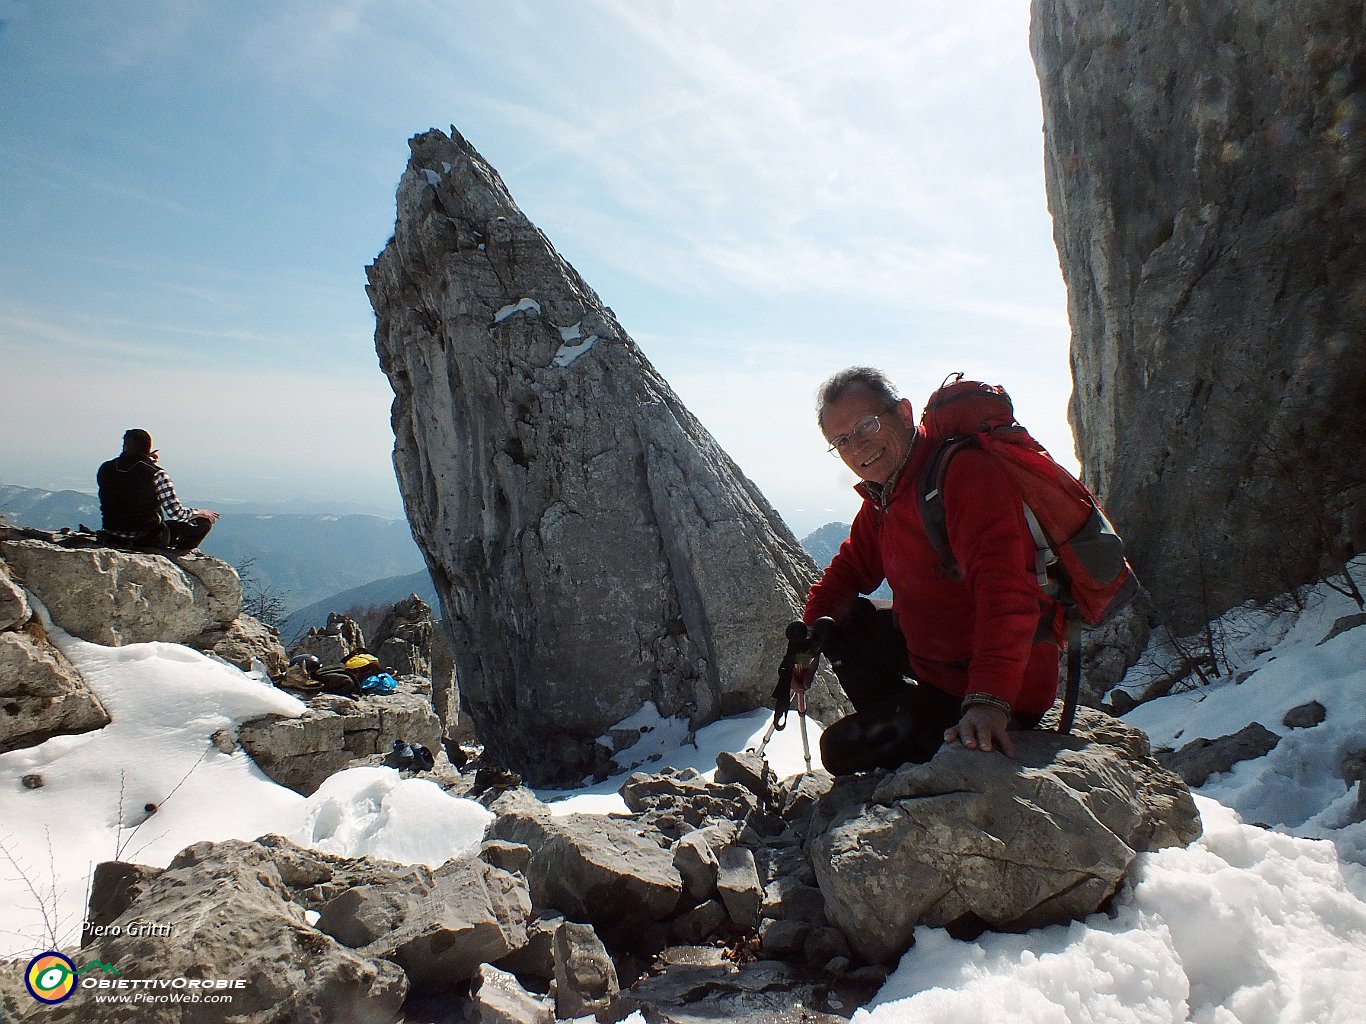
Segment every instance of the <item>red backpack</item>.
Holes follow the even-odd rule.
[[[1106,620],[1135,595],[1139,585],[1125,557],[1122,542],[1089,490],[1051,456],[1015,419],[1012,401],[1002,387],[968,380],[960,373],[952,375],[929,398],[920,422],[934,446],[918,486],[921,518],[947,573],[960,577],[959,567],[949,547],[943,501],[944,480],[952,457],[968,446],[990,454],[1007,474],[1022,502],[1036,545],[1036,573],[1041,590],[1064,605],[1069,621],[1068,677],[1060,732],[1071,729],[1080,679],[1079,624],[1096,625]]]

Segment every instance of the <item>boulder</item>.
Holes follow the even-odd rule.
[[[404,677],[397,692],[381,696],[363,696],[358,699],[322,693],[309,699],[304,714],[294,719],[270,714],[240,724],[237,741],[271,779],[304,795],[312,795],[327,777],[349,766],[380,763],[391,753],[395,740],[426,746],[439,760],[442,756],[441,725],[433,710],[424,680]]]
[[[766,954],[779,959],[795,956],[803,950],[812,929],[812,924],[798,919],[780,919],[764,918],[760,925],[759,932],[762,949]]]
[[[1298,706],[1287,711],[1282,720],[1282,724],[1286,727],[1292,729],[1310,728],[1323,723],[1327,716],[1327,710],[1321,703],[1316,700]]]
[[[240,615],[242,602],[241,583],[229,564],[199,553],[172,556],[121,551],[109,548],[67,548],[40,540],[0,540],[0,552],[11,572],[46,607],[54,623],[78,638],[109,646],[151,641],[187,644],[205,632],[222,628]]]
[[[1351,821],[1366,821],[1366,748],[1349,751],[1339,761],[1339,772],[1349,788],[1355,785],[1357,790]]]
[[[0,753],[39,744],[54,736],[84,732],[104,727],[111,720],[100,702],[87,687],[73,665],[35,629],[0,632]]]
[[[866,962],[891,964],[910,944],[915,926],[923,924],[970,934],[983,929],[1020,930],[1082,918],[1096,911],[1118,888],[1138,852],[1190,842],[1200,834],[1199,818],[1187,787],[1148,756],[1143,733],[1082,707],[1072,736],[1037,730],[1016,735],[1017,759],[945,746],[928,764],[907,766],[884,777],[858,776],[839,780],[818,808],[807,850],[825,903],[825,914]]]
[[[555,1010],[550,1001],[532,994],[522,987],[515,975],[500,970],[484,963],[479,968],[470,985],[470,1007],[466,1017],[474,1024],[554,1024]]]
[[[1366,625],[1366,612],[1359,612],[1337,618],[1329,631],[1319,643],[1320,645],[1326,643],[1340,635],[1353,629]]]
[[[26,987],[26,973],[27,957],[13,960],[0,960],[0,1020],[11,1021],[18,1021],[22,1019],[22,1013],[28,1011],[37,1005]]]
[[[414,865],[394,873],[391,877],[346,889],[322,908],[316,927],[367,958],[390,960],[402,967],[416,993],[436,993],[453,990],[476,976],[481,963],[497,961],[526,943],[531,904],[525,880],[477,859],[459,859],[432,870]]]
[[[491,758],[536,783],[576,781],[593,768],[599,738],[650,700],[665,717],[686,716],[694,726],[765,703],[784,644],[783,628],[797,614],[817,570],[773,508],[688,411],[599,299],[515,204],[498,175],[455,130],[426,132],[410,140],[410,161],[398,185],[395,235],[367,272],[380,362],[394,390],[395,467],[409,522],[428,563],[451,635],[462,700]]]
[[[1043,100],[1045,180],[1059,260],[1067,287],[1073,387],[1070,411],[1085,481],[1103,501],[1162,617],[1177,634],[1190,633],[1227,608],[1276,595],[1342,565],[1343,553],[1366,551],[1366,502],[1360,501],[1361,459],[1358,445],[1344,440],[1366,436],[1366,291],[1366,210],[1355,191],[1366,172],[1366,132],[1360,131],[1366,34],[1359,3],[1313,0],[1135,3],[1131,0],[1035,0],[1030,40]]]
[[[539,913],[535,913],[528,923],[526,942],[498,961],[497,966],[516,975],[520,979],[530,979],[544,989],[555,977],[554,937],[559,928],[566,920],[563,915],[551,910]]]
[[[254,662],[260,662],[272,678],[284,673],[288,667],[288,658],[275,629],[244,613],[238,616],[222,627],[215,628],[193,639],[188,646],[214,654],[244,671],[252,670]]]
[[[556,1015],[563,1019],[574,1019],[595,1014],[605,1009],[620,990],[615,964],[591,925],[566,921],[556,930],[553,943],[556,987]]]
[[[769,1024],[800,1021],[804,1024],[840,1024],[848,1018],[823,1009],[840,1005],[846,1014],[872,994],[868,990],[842,1001],[827,980],[814,981],[807,974],[779,961],[763,960],[738,966],[719,948],[682,948],[665,951],[665,969],[645,976],[621,993],[613,1005],[612,1020],[638,1013],[644,1020],[666,1024],[706,1024],[723,1021],[727,1024]]]
[[[701,943],[724,927],[729,919],[725,905],[719,899],[707,899],[676,917],[669,923],[670,934],[675,941],[687,944],[696,944]]]
[[[1148,644],[1156,619],[1150,594],[1141,584],[1135,596],[1101,625],[1082,628],[1080,635],[1082,669],[1080,703],[1093,707],[1101,707],[1107,692],[1122,679],[1127,671],[1138,659]]]
[[[742,828],[758,811],[758,799],[750,789],[738,782],[724,783],[710,781],[694,769],[668,769],[658,774],[634,772],[620,788],[620,794],[630,811],[643,814],[649,823],[673,839],[716,820],[732,821]]]
[[[814,883],[814,873],[809,881],[799,875],[784,875],[776,878],[765,887],[764,896],[760,912],[764,917],[776,920],[799,921],[815,926],[824,926],[827,922],[824,910],[824,897]]]
[[[91,881],[86,918],[82,926],[82,947],[87,946],[111,927],[165,870],[160,868],[117,861],[96,864]]]
[[[384,616],[370,641],[372,649],[381,662],[398,674],[420,675],[430,679],[433,705],[443,726],[443,735],[462,742],[477,743],[467,716],[461,714],[458,688],[448,633],[444,625],[435,619],[431,607],[414,594],[396,603]]]
[[[30,619],[32,613],[23,589],[10,576],[3,561],[0,561],[0,631],[10,630],[21,626]]]
[[[760,880],[753,851],[741,845],[731,845],[722,849],[717,856],[718,866],[717,891],[726,909],[731,921],[742,928],[750,929],[757,928],[759,921],[759,912],[763,899],[763,886]]]
[[[488,863],[508,871],[525,874],[530,867],[531,857],[531,850],[522,844],[499,840],[487,840],[481,844],[479,856]]]
[[[392,605],[370,639],[370,647],[383,664],[402,674],[419,675],[432,678],[431,653],[435,624],[431,608],[415,594]]]
[[[318,658],[321,664],[330,666],[342,664],[352,653],[352,648],[338,632],[321,632],[312,630],[297,641],[290,650],[291,655],[311,655]]]
[[[1155,756],[1162,765],[1182,778],[1190,787],[1203,786],[1211,775],[1228,771],[1239,762],[1264,756],[1278,744],[1280,737],[1254,721],[1236,733],[1213,739],[1200,738],[1187,743],[1175,752],[1160,752]]]
[[[684,886],[670,851],[662,848],[649,831],[629,820],[585,814],[552,816],[544,805],[538,808],[523,801],[499,811],[499,817],[489,829],[488,838],[516,841],[531,848],[531,862],[527,872],[533,903],[537,909],[554,908],[573,920],[593,924],[616,933],[669,918],[678,907]]]
[[[697,900],[705,900],[716,892],[719,867],[719,862],[704,833],[700,830],[694,830],[682,836],[673,847],[673,863],[679,872],[689,896]]]
[[[199,843],[181,852],[162,873],[146,878],[139,894],[82,953],[84,964],[98,960],[119,966],[121,980],[186,978],[243,981],[243,987],[232,989],[230,1011],[211,1003],[145,1004],[136,1019],[154,1024],[197,1024],[230,1018],[245,1021],[387,1021],[395,1018],[409,988],[403,972],[395,963],[362,956],[306,924],[304,908],[294,900],[267,848],[257,843],[230,841],[222,843]],[[122,1022],[129,1019],[127,1004],[98,1002],[84,989],[68,1001],[45,1010],[44,1018],[58,1022]]]
[[[714,777],[716,784],[736,783],[751,791],[763,806],[775,804],[780,787],[775,773],[764,757],[755,750],[736,753],[721,751],[717,757],[717,767]]]
[[[779,799],[782,818],[795,824],[801,824],[809,817],[819,799],[831,790],[835,778],[821,768],[810,773],[804,773],[787,780],[780,786]]]

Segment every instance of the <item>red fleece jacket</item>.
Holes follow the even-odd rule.
[[[838,618],[857,595],[871,593],[886,579],[893,592],[893,604],[916,678],[958,697],[981,692],[1003,699],[1019,712],[1041,714],[1056,699],[1060,649],[1065,630],[1063,608],[1041,593],[1034,576],[1035,546],[1020,502],[1003,472],[987,454],[973,448],[960,451],[950,462],[943,490],[949,545],[963,573],[960,580],[946,574],[922,524],[917,491],[919,476],[933,446],[919,427],[908,461],[883,497],[864,483],[857,488],[865,499],[846,540],[808,596],[804,619],[809,625],[824,614]],[[1047,617],[1043,640],[1036,641],[1042,617]]]

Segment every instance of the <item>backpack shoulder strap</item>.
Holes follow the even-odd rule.
[[[926,461],[918,482],[919,507],[922,521],[930,542],[939,556],[942,567],[946,574],[957,579],[961,574],[949,544],[943,496],[943,488],[950,461],[958,452],[968,447],[981,447],[975,435],[953,435],[941,439]]]

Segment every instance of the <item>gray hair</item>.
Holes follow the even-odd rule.
[[[823,429],[823,417],[825,409],[851,392],[861,390],[870,393],[889,409],[900,400],[895,384],[883,371],[867,366],[848,367],[833,375],[822,384],[817,393],[817,422]]]

